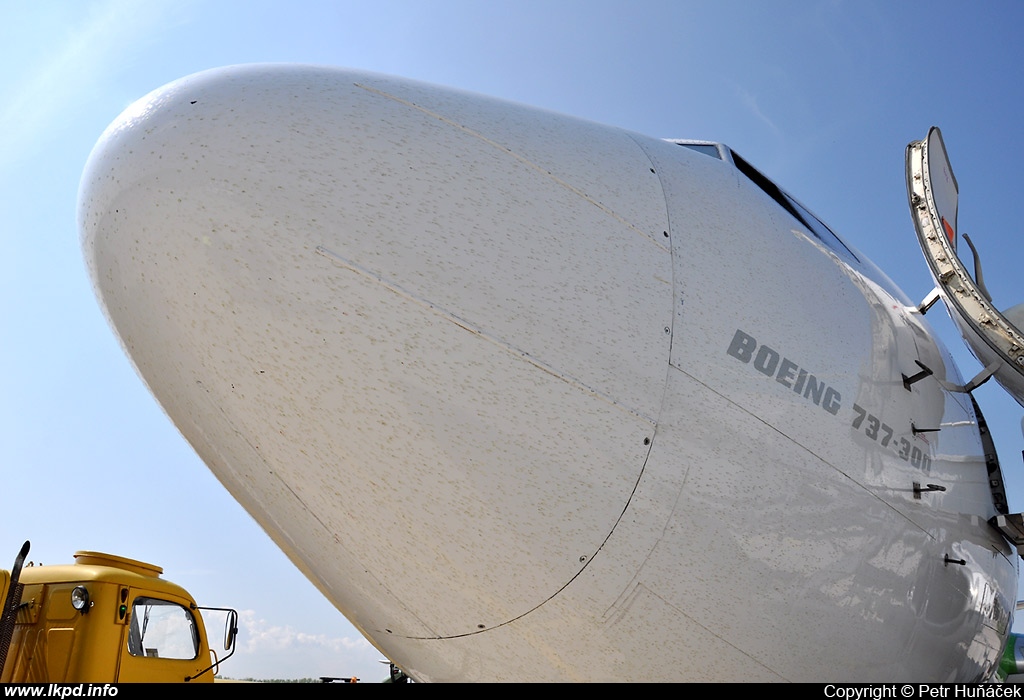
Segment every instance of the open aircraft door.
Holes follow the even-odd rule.
[[[906,154],[908,198],[920,245],[937,286],[918,307],[922,314],[941,297],[964,340],[984,368],[977,376],[961,387],[946,386],[947,390],[969,392],[993,376],[1005,390],[1024,407],[1024,332],[1024,302],[1001,312],[996,309],[984,284],[979,257],[969,237],[963,235],[972,252],[976,278],[971,277],[957,254],[957,228],[958,188],[939,128],[932,126],[925,140],[909,144]],[[1024,546],[1024,513],[998,514],[991,522],[1019,549]],[[990,436],[985,451],[995,455]],[[1024,655],[1019,666],[1024,671]]]
[[[976,279],[968,273],[957,252],[957,223],[958,189],[939,128],[932,126],[925,140],[912,143],[907,148],[907,183],[910,208],[921,247],[937,286],[919,307],[923,312],[941,296],[964,340],[984,367],[981,373],[959,390],[969,392],[992,376],[1024,407],[1024,332],[1024,302],[1001,312],[995,308],[985,287],[977,254],[969,238],[964,236],[973,254]]]

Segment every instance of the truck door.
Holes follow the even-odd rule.
[[[175,599],[165,593],[154,593],[132,588],[128,599],[130,603],[124,641],[122,645],[118,682],[180,682],[195,675],[209,664],[209,653],[204,643],[205,633],[201,626],[201,618],[191,610],[189,601]]]

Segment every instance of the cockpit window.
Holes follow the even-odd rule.
[[[132,605],[128,642],[128,652],[134,656],[155,657],[175,659],[195,659],[199,651],[199,641],[195,621],[190,611],[178,604],[169,601],[145,597],[137,597]]]
[[[792,216],[827,246],[859,262],[858,258],[827,226],[787,193],[749,164],[734,151],[732,151],[733,160],[737,168]]]
[[[721,160],[721,155],[716,144],[706,143],[676,142],[678,145],[712,157]]]

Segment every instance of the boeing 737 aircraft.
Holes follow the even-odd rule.
[[[99,301],[139,375],[209,468],[306,575],[385,655],[414,679],[423,681],[558,680],[952,681],[1000,678],[1017,588],[1017,553],[998,462],[970,390],[991,374],[1021,397],[1019,314],[996,312],[956,256],[956,184],[937,129],[908,149],[908,194],[918,233],[938,285],[925,304],[909,299],[861,253],[740,156],[720,143],[662,140],[481,96],[379,75],[321,67],[257,65],[210,70],[164,86],[130,107],[102,135],[83,176],[78,213],[83,249]],[[922,312],[942,296],[987,369],[976,379],[963,378]]]

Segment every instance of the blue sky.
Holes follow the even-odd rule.
[[[922,299],[932,286],[907,212],[903,149],[939,124],[960,184],[960,230],[969,233],[981,251],[988,286],[1000,309],[1024,300],[1019,273],[1024,145],[1019,126],[1024,98],[1024,3],[844,1],[684,2],[581,0],[312,2],[71,0],[6,4],[0,30],[0,233],[0,465],[0,566],[8,566],[24,538],[33,540],[32,560],[67,563],[76,549],[98,549],[157,563],[205,604],[233,606],[244,612],[241,650],[223,669],[230,676],[278,677],[353,675],[376,680],[387,673],[377,654],[292,566],[199,461],[138,380],[97,308],[80,256],[75,217],[78,182],[85,160],[104,127],[134,100],[169,81],[200,70],[235,63],[278,61],[328,64],[392,73],[523,102],[652,135],[724,141],[782,185],[882,268],[913,299]],[[991,427],[1010,486],[1010,508],[1024,510],[1021,410],[993,381],[976,392]],[[979,369],[939,306],[928,314],[969,378]]]

